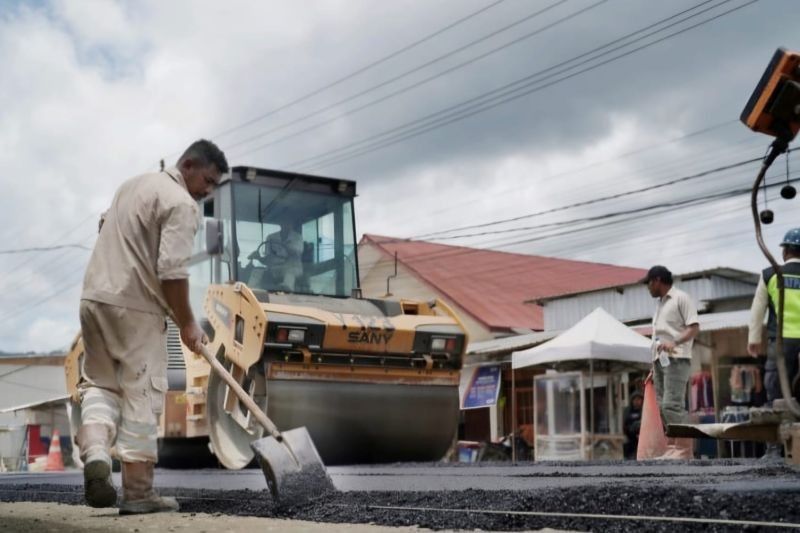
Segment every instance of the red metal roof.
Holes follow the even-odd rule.
[[[516,328],[543,329],[542,307],[524,303],[525,301],[571,292],[583,291],[635,282],[646,274],[646,270],[605,264],[446,245],[420,241],[410,241],[368,234],[364,234],[360,244],[371,244],[392,258],[397,251],[398,262],[414,272],[423,280],[491,330],[502,330]]]

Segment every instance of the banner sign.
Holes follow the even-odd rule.
[[[501,381],[501,370],[500,366],[484,366],[474,368],[472,378],[467,387],[463,396],[462,409],[470,409],[487,407],[496,404],[498,399]]]

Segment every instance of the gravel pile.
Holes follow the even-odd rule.
[[[222,515],[256,516],[297,519],[334,523],[370,523],[393,526],[415,525],[432,529],[533,530],[545,527],[576,530],[615,531],[759,531],[773,529],[759,526],[662,522],[647,520],[616,520],[591,518],[549,517],[471,512],[405,511],[378,509],[371,506],[402,506],[466,510],[531,511],[557,513],[612,514],[646,516],[688,517],[710,519],[800,523],[800,490],[762,491],[751,493],[695,489],[671,486],[667,487],[652,483],[631,485],[619,484],[541,491],[488,491],[472,490],[441,492],[353,492],[326,494],[308,499],[302,506],[293,506],[286,501],[279,507],[275,506],[268,491],[229,491],[162,489],[161,494],[178,496],[183,513],[199,512]],[[82,488],[62,485],[21,485],[9,490],[0,488],[0,501],[51,501],[70,504],[82,504]]]

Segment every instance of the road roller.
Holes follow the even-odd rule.
[[[354,204],[356,185],[355,181],[249,167],[234,167],[213,194],[199,203],[202,218],[190,264],[190,298],[193,310],[209,337],[209,350],[280,430],[306,426],[325,465],[441,460],[455,439],[459,415],[459,375],[468,340],[466,331],[455,312],[442,300],[420,301],[397,298],[364,298],[360,292]],[[198,461],[206,447],[223,467],[240,470],[254,462],[250,442],[262,437],[263,429],[203,357],[191,352],[181,343],[177,326],[167,320],[168,386],[159,432],[159,450],[161,463]],[[78,386],[83,349],[78,335],[65,362],[72,424],[79,424]]]

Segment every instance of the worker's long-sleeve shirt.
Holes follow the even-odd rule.
[[[764,276],[760,274],[758,283],[751,307],[751,313],[748,331],[748,344],[758,344],[762,342],[765,314],[769,305],[769,296]],[[800,259],[792,258],[785,263],[800,262]]]
[[[130,179],[120,186],[107,212],[86,272],[81,298],[162,315],[170,312],[161,287],[161,281],[188,278],[188,263],[192,253],[193,241],[199,222],[199,211],[196,203],[189,193],[178,169],[173,167],[161,172],[142,175]]]

